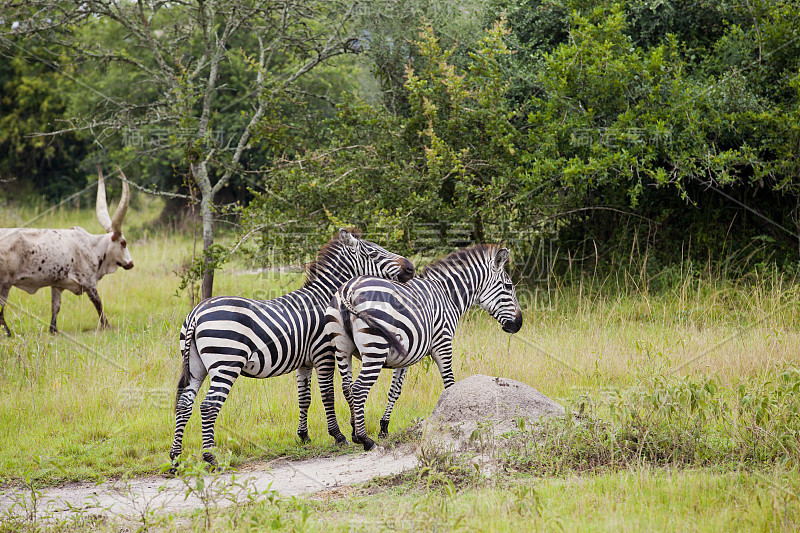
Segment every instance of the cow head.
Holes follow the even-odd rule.
[[[130,194],[128,182],[123,172],[117,167],[122,180],[122,196],[113,217],[109,217],[104,180],[99,163],[98,166],[98,189],[96,207],[97,218],[101,225],[107,233],[109,238],[109,245],[104,258],[102,262],[109,272],[113,272],[118,266],[127,270],[133,268],[132,258],[127,248],[127,243],[122,231],[122,225],[130,200]]]

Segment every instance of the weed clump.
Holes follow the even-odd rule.
[[[528,473],[543,476],[621,469],[639,466],[672,467],[756,467],[779,463],[791,467],[800,463],[800,369],[788,368],[776,375],[758,380],[743,381],[732,387],[722,387],[712,378],[696,380],[663,375],[652,378],[641,387],[623,392],[617,391],[603,402],[585,395],[574,402],[565,418],[555,418],[504,436],[507,441],[498,454],[499,463],[506,471]]]

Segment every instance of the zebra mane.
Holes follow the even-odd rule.
[[[303,286],[306,287],[316,280],[320,272],[324,272],[335,258],[339,255],[340,250],[343,245],[339,236],[339,231],[336,231],[331,238],[319,251],[315,260],[305,266],[306,278]],[[362,235],[361,229],[352,227],[346,229],[354,236],[360,239]]]
[[[485,256],[490,255],[500,246],[496,244],[475,244],[466,248],[457,250],[440,259],[437,259],[428,265],[424,266],[418,276],[424,278],[433,272],[437,272],[449,270],[452,265],[458,265],[475,256]]]

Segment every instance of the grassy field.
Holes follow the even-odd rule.
[[[507,336],[485,313],[472,312],[462,321],[454,347],[456,380],[477,373],[509,377],[526,383],[577,411],[587,404],[593,420],[610,424],[569,429],[572,441],[557,441],[547,454],[560,460],[549,463],[521,444],[515,456],[503,458],[501,476],[488,479],[467,473],[463,465],[433,464],[424,472],[303,500],[277,500],[217,514],[215,529],[261,530],[267,527],[320,530],[408,530],[457,529],[501,531],[531,528],[546,530],[795,530],[800,526],[797,403],[793,374],[800,365],[800,291],[794,282],[769,271],[732,284],[687,268],[669,290],[651,293],[634,277],[618,283],[581,282],[524,292],[525,323],[518,335]],[[172,408],[180,364],[177,345],[179,327],[190,307],[187,294],[177,292],[179,270],[191,260],[192,237],[152,228],[160,203],[144,201],[130,211],[125,229],[136,268],[104,277],[99,286],[112,329],[97,331],[97,314],[88,299],[65,293],[59,318],[60,335],[48,335],[50,290],[32,296],[12,288],[6,316],[15,336],[0,343],[0,484],[17,487],[26,480],[48,486],[71,480],[92,480],[157,472],[167,460],[174,422]],[[221,449],[232,454],[232,465],[282,456],[299,457],[338,453],[360,453],[356,446],[337,450],[326,431],[317,387],[308,422],[313,445],[300,446],[295,435],[298,412],[294,375],[265,380],[238,380],[218,419],[217,442]],[[410,372],[389,429],[396,432],[430,413],[443,387],[434,365],[419,365]],[[253,274],[234,261],[216,276],[215,294],[281,295],[301,285],[302,276],[295,273]],[[35,227],[67,227],[78,224],[91,231],[100,231],[93,212],[62,209],[40,215],[34,208],[0,211],[0,226],[15,226],[30,220]],[[643,427],[661,439],[647,444],[671,452],[666,461],[646,452],[644,443],[635,450],[597,438]],[[385,374],[369,397],[367,431],[376,435],[391,376]],[[184,453],[196,454],[201,446],[197,412],[188,425]],[[350,420],[341,394],[336,399],[341,427]],[[161,528],[181,530],[187,521],[163,522]],[[643,412],[654,418],[638,427]],[[114,524],[94,523],[92,527],[114,529]],[[656,402],[658,409],[647,411],[646,401]],[[203,520],[189,521],[201,530]]]

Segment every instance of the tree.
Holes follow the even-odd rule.
[[[89,116],[72,118],[72,124],[58,133],[80,131],[95,134],[95,142],[101,145],[113,134],[147,135],[157,128],[168,131],[167,142],[151,148],[156,150],[179,146],[193,184],[199,189],[203,232],[204,263],[202,297],[209,298],[213,292],[215,198],[233,176],[246,170],[246,154],[259,142],[278,141],[283,130],[281,106],[290,105],[297,82],[316,67],[334,57],[355,50],[356,40],[349,36],[347,25],[352,17],[355,1],[198,0],[189,2],[78,0],[55,3],[45,0],[2,2],[4,35],[23,36],[29,42],[46,42],[70,49],[86,64],[107,73],[117,68],[129,74],[127,92],[110,95],[97,91],[87,97],[96,99],[96,105]],[[240,111],[239,124],[229,125],[221,137],[218,122],[221,113],[233,107]],[[235,70],[237,80],[221,78],[225,66],[236,64],[243,68]],[[231,102],[227,90],[233,81],[239,88],[238,99]],[[101,41],[93,38],[95,28],[114,38]]]
[[[507,1],[510,34],[502,23],[492,26],[481,41],[462,48],[443,45],[436,26],[426,25],[418,39],[409,39],[402,85],[388,84],[384,101],[351,96],[339,108],[339,115],[328,123],[331,143],[282,162],[266,178],[267,195],[260,195],[245,215],[250,231],[259,228],[262,246],[280,243],[280,231],[299,221],[319,225],[356,221],[373,231],[387,230],[385,240],[401,251],[411,253],[424,225],[435,226],[439,237],[464,222],[473,229],[468,241],[541,236],[549,227],[558,230],[559,245],[573,256],[585,257],[588,268],[628,261],[640,225],[652,246],[648,269],[685,259],[691,241],[692,259],[711,257],[721,266],[732,253],[749,247],[745,269],[769,259],[786,264],[795,261],[800,223],[800,121],[800,40],[796,36],[800,14],[786,2],[695,2],[684,12],[682,2],[635,0],[612,4],[591,0]],[[754,242],[769,244],[753,255]]]
[[[433,247],[453,241],[452,230],[470,224],[467,242],[507,237],[515,228],[505,226],[500,233],[494,222],[509,220],[507,203],[513,196],[518,171],[517,146],[521,136],[512,124],[516,113],[505,98],[506,82],[502,66],[512,52],[503,43],[507,32],[502,20],[488,28],[469,56],[465,68],[457,68],[451,60],[454,50],[443,48],[431,25],[424,25],[411,45],[419,58],[416,70],[409,65],[401,91],[408,111],[401,115],[387,103],[372,105],[352,95],[339,106],[339,115],[329,122],[330,145],[311,149],[293,159],[281,162],[265,176],[265,193],[260,193],[246,210],[243,219],[248,231],[258,234],[263,248],[281,244],[285,231],[311,224],[317,234],[324,235],[328,225],[355,223],[383,235],[382,240],[403,253],[416,251],[411,243],[434,239]],[[484,228],[484,219],[492,223],[492,232]],[[285,252],[299,251],[287,245]],[[465,240],[460,231],[458,241]]]
[[[18,38],[6,42],[8,56],[0,61],[0,182],[11,184],[3,186],[18,192],[30,191],[43,194],[48,198],[61,198],[85,186],[85,175],[70,163],[84,156],[90,147],[88,143],[71,134],[63,135],[54,140],[30,135],[57,127],[57,122],[63,115],[68,105],[64,90],[69,80],[52,65],[19,54]],[[48,51],[35,48],[30,53],[37,56]]]
[[[578,214],[563,219],[562,246],[597,245],[609,263],[628,256],[638,238],[624,221],[632,216],[645,221],[651,240],[657,232],[660,261],[679,261],[691,241],[692,256],[724,262],[730,251],[745,248],[756,242],[774,242],[777,246],[752,255],[754,264],[771,256],[781,262],[793,262],[798,241],[787,228],[798,227],[798,140],[800,41],[796,38],[800,14],[786,2],[693,2],[634,0],[616,4],[578,0],[529,1],[509,15],[520,58],[537,66],[521,91],[525,99],[529,183],[520,184],[521,192],[544,189],[561,200],[561,210]],[[539,205],[534,194],[516,203],[523,212]],[[598,259],[588,252],[589,264],[595,265]]]

